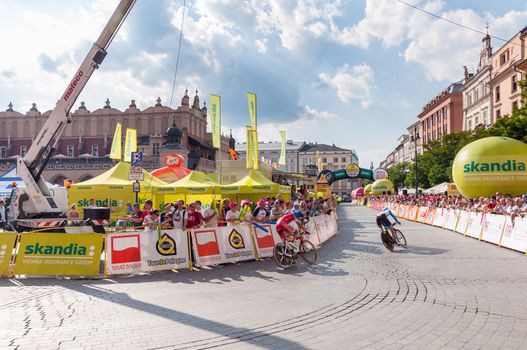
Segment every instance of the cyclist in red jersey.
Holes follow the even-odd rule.
[[[298,219],[302,218],[302,211],[296,211],[295,212],[287,214],[281,217],[277,222],[276,226],[277,232],[284,242],[285,242],[287,236],[294,235],[296,231],[300,228],[300,229],[305,230],[303,225]]]

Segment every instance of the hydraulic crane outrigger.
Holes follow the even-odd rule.
[[[9,214],[9,221],[15,225],[25,221],[26,223],[32,219],[57,218],[64,214],[68,208],[58,201],[53,190],[50,190],[42,176],[42,172],[53,153],[67,124],[71,121],[69,114],[71,109],[93,73],[101,64],[107,53],[107,49],[132,8],[136,0],[121,0],[99,37],[88,53],[58,102],[24,157],[17,159],[17,175],[21,177],[26,184],[26,188],[15,188],[12,193]]]

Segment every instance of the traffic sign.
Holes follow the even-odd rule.
[[[129,180],[144,180],[144,175],[142,171],[143,152],[132,152],[131,157],[131,165],[130,172],[128,175]]]

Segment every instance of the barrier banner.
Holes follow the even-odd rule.
[[[481,239],[495,244],[499,244],[503,230],[504,229],[506,216],[487,213],[485,213],[484,216],[482,231]]]
[[[446,214],[445,221],[443,228],[446,229],[454,231],[456,227],[458,219],[458,215],[457,211],[453,209],[449,209]]]
[[[191,235],[195,261],[198,266],[202,266],[247,260],[255,259],[254,250],[249,225],[239,225],[220,227],[199,229],[191,230]]]
[[[115,233],[107,234],[106,243],[106,257],[105,261],[108,274],[126,274],[138,272],[144,272],[189,268],[189,260],[187,236],[185,231],[178,229],[171,230],[162,230],[159,234],[157,231],[153,232],[143,232]]]
[[[320,239],[320,243],[322,243],[326,241],[336,234],[336,230],[332,221],[329,215],[323,214],[325,215],[322,215],[316,216],[312,218],[318,230],[318,232]]]
[[[14,269],[15,275],[64,275],[87,276],[95,276],[99,274],[100,263],[103,239],[103,236],[99,234],[75,234],[53,233],[30,233],[21,235],[19,247]]]
[[[400,218],[404,218],[405,210],[405,205],[401,205],[403,204],[399,205],[398,212],[395,214]]]
[[[310,219],[306,226],[306,230],[310,233],[305,235],[305,238],[312,242],[315,246],[317,248],[321,246],[321,241],[320,241],[316,226],[313,219]]]
[[[514,227],[515,217],[514,218],[510,216],[507,215],[505,221],[503,231],[501,236],[499,245],[502,246],[502,242],[504,241],[504,237],[510,237],[512,233],[512,231]]]
[[[4,276],[8,275],[9,271],[10,263],[17,235],[13,233],[0,233],[0,276]]]
[[[514,217],[514,224],[511,230],[509,224],[512,224],[512,221],[507,220],[503,234],[501,240],[501,246],[502,246],[522,252],[527,252],[527,217]]]
[[[249,260],[254,260],[256,259],[251,230],[249,224],[241,224],[232,226],[218,227],[217,229],[219,241],[220,251],[222,255],[221,263],[233,262]]]
[[[443,227],[445,223],[446,217],[448,210],[444,208],[437,208],[435,212],[435,214],[433,224],[434,226]]]
[[[273,256],[273,250],[275,245],[279,242],[281,242],[281,239],[276,231],[276,225],[266,224],[259,224],[260,227],[257,226],[253,226],[253,230],[255,239],[255,243],[258,255],[260,258],[265,257],[269,257]],[[313,229],[314,234],[310,235],[309,239],[316,245],[317,245],[313,239],[317,235]],[[266,233],[261,227],[265,228],[267,231]],[[316,241],[318,242],[318,237]]]
[[[458,214],[458,221],[455,230],[455,232],[461,233],[461,234],[465,235],[465,234],[468,224],[470,212],[464,211],[460,211]]]
[[[430,208],[428,211],[425,219],[425,223],[431,225],[433,225],[436,211],[436,208]]]
[[[411,206],[409,205],[405,205],[404,214],[404,218],[408,220],[410,216]]]
[[[481,233],[483,225],[483,223],[484,213],[478,212],[470,212],[468,220],[468,222],[466,230],[465,235],[468,236],[478,239],[481,239]]]
[[[427,207],[419,207],[418,209],[417,220],[418,222],[425,223],[429,208]]]

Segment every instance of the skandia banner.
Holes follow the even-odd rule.
[[[221,98],[217,95],[211,94],[209,99],[210,103],[210,117],[212,137],[213,148],[214,147],[219,149],[221,144]]]
[[[251,126],[253,130],[257,130],[257,99],[256,94],[249,92],[247,94],[248,102],[248,106],[251,124]]]
[[[280,131],[281,141],[281,152],[280,157],[278,163],[281,165],[286,165],[286,131],[282,131],[284,130]]]
[[[16,234],[10,233],[0,233],[0,276],[4,276],[8,275],[12,253],[16,239]]]
[[[113,139],[112,142],[110,156],[111,160],[112,159],[120,160],[122,156],[122,128],[121,123],[117,123],[116,126]]]
[[[100,263],[103,239],[103,236],[98,234],[74,234],[52,233],[30,233],[21,235],[19,247],[14,269],[15,275],[60,275],[83,276],[95,276],[99,274]]]
[[[124,156],[124,162],[131,162],[131,156],[133,152],[137,152],[137,129],[127,128],[126,131],[125,145]]]
[[[180,269],[189,267],[189,259],[187,235],[185,231],[178,229],[164,230],[158,232],[148,232],[122,233],[108,234],[106,240],[107,244],[106,253],[106,266],[108,274],[123,274],[154,271]]]
[[[523,194],[527,189],[527,145],[520,141],[504,137],[487,137],[471,143],[459,151],[453,163],[452,173],[455,184],[460,193],[467,198],[473,198],[483,196],[491,196],[498,192],[506,193],[513,196]]]

